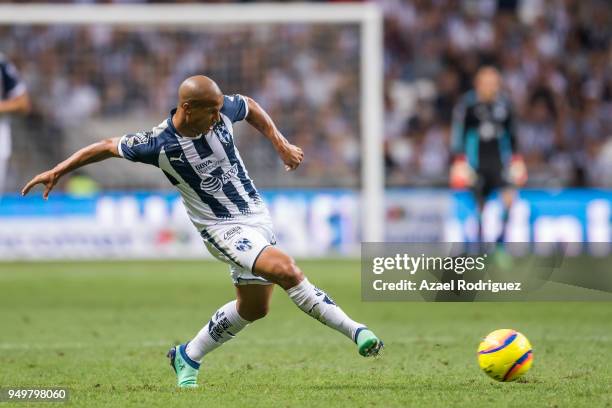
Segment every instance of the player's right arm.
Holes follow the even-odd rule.
[[[301,148],[289,142],[281,133],[267,112],[252,98],[246,97],[248,108],[248,113],[246,117],[247,122],[250,124],[270,141],[284,163],[287,171],[295,170],[300,165],[304,158],[304,154]]]
[[[42,198],[47,199],[50,192],[54,187],[62,176],[80,167],[114,157],[121,157],[118,150],[118,146],[120,138],[110,138],[99,141],[79,150],[68,158],[54,167],[54,168],[39,174],[27,183],[21,192],[22,196],[26,195],[36,184],[43,184],[45,187]]]

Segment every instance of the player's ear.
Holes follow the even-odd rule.
[[[186,101],[182,103],[181,106],[185,113],[191,113],[191,107],[189,103],[189,102]]]

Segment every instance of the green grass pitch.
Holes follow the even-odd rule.
[[[366,323],[382,337],[387,345],[381,359],[364,359],[357,354],[356,346],[340,334],[322,326],[298,310],[278,287],[275,292],[271,313],[205,359],[200,376],[201,387],[195,390],[179,390],[164,354],[172,344],[190,339],[218,307],[233,298],[234,290],[225,265],[218,262],[126,262],[0,263],[0,386],[62,386],[70,388],[70,402],[60,405],[80,407],[136,406],[159,407],[240,407],[244,406],[305,407],[475,406],[612,407],[612,308],[610,303],[484,303],[462,304],[422,303],[365,303],[360,300],[359,261],[328,260],[299,262],[311,281],[328,292],[353,318]],[[524,379],[516,383],[495,383],[478,370],[475,351],[481,337],[497,328],[514,328],[524,333],[534,345],[534,366]],[[29,405],[0,403],[0,407]]]

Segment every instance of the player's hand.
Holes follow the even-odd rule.
[[[517,186],[521,187],[525,185],[527,181],[528,177],[527,169],[523,159],[520,155],[513,155],[510,163],[509,172],[509,176],[511,183]]]
[[[22,196],[25,196],[31,189],[33,187],[38,184],[42,184],[46,187],[43,193],[43,197],[46,201],[50,192],[54,187],[59,179],[59,175],[53,170],[50,170],[39,174],[36,176],[25,185],[21,192]]]
[[[456,189],[463,189],[471,186],[475,183],[476,177],[475,172],[469,164],[464,156],[458,156],[454,161],[451,167],[450,172],[449,178],[451,188]]]
[[[300,165],[303,160],[304,154],[301,148],[294,145],[290,144],[280,151],[280,155],[285,165],[285,170],[290,171],[294,170]]]

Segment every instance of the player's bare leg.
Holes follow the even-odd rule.
[[[340,307],[323,291],[314,286],[303,274],[292,258],[277,248],[271,246],[264,249],[257,259],[253,269],[255,274],[281,286],[287,293],[292,300],[302,311],[324,324],[342,333],[357,344],[361,355],[366,356],[378,355],[384,343],[370,330],[364,325],[350,319]]]
[[[253,321],[261,319],[267,315],[272,294],[275,285],[260,285],[254,284],[252,285],[248,285],[236,286],[237,300],[237,310],[240,316],[249,321]]]
[[[236,336],[238,332],[254,321],[265,317],[268,311],[273,285],[245,285],[236,287],[237,299],[226,304],[217,310],[212,316],[210,320],[197,334],[190,342],[172,348],[168,354],[171,365],[176,372],[178,386],[187,388],[197,386],[197,378],[202,358]]]

